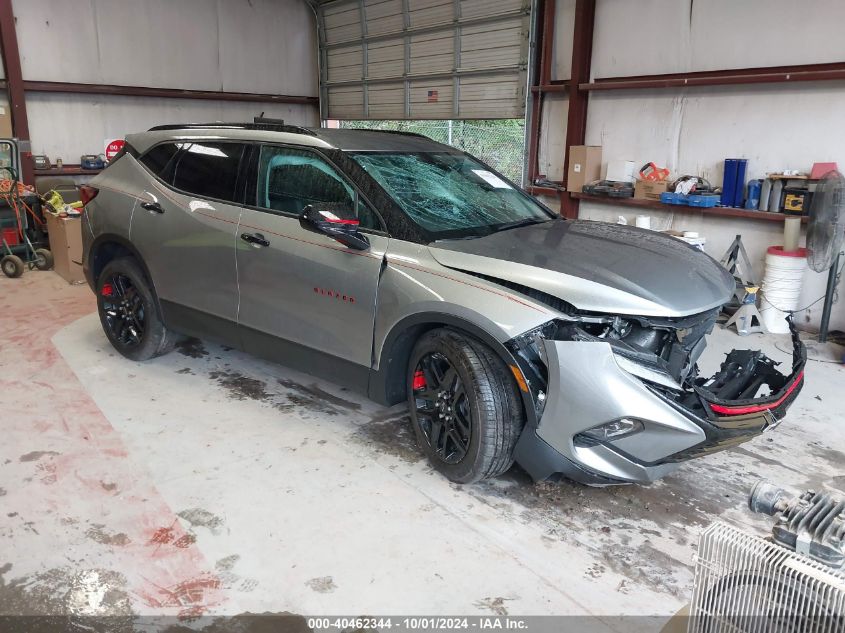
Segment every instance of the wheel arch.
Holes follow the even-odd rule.
[[[147,281],[150,285],[160,314],[161,314],[161,307],[153,278],[143,258],[133,244],[125,238],[116,234],[102,234],[95,239],[89,248],[86,275],[90,287],[96,292],[96,286],[97,280],[102,271],[108,263],[119,257],[130,256],[139,264]]]
[[[467,319],[447,313],[428,312],[415,314],[404,318],[394,325],[385,338],[379,359],[378,370],[371,372],[368,389],[368,398],[388,406],[396,405],[407,398],[406,371],[413,347],[422,335],[433,329],[448,327],[465,333],[478,339],[490,348],[507,366],[516,365],[516,361],[506,347],[487,331]],[[536,423],[534,406],[530,395],[517,388],[520,394],[527,423],[533,427]]]

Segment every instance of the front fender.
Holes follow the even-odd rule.
[[[508,366],[517,363],[504,344],[509,339],[548,321],[558,315],[553,310],[470,275],[450,270],[424,258],[427,252],[422,252],[419,259],[388,257],[379,286],[376,313],[373,349],[373,369],[369,392],[372,399],[391,406],[407,398],[407,363],[416,340],[429,328],[447,326],[464,331],[482,341],[498,354]],[[530,419],[533,425],[534,407],[530,395],[521,392]]]

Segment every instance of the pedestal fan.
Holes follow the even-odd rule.
[[[816,272],[829,271],[818,337],[820,344],[827,341],[831,309],[834,302],[838,280],[841,272],[843,238],[845,238],[845,179],[840,172],[833,170],[824,175],[817,185],[810,207],[806,243],[808,254],[807,262],[809,267]]]

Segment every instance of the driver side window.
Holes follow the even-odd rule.
[[[266,145],[261,147],[258,166],[258,176],[255,205],[265,210],[288,214],[299,215],[309,205],[319,205],[321,209],[334,207],[339,210],[352,211],[357,206],[356,215],[359,219],[361,228],[381,230],[381,225],[377,217],[362,200],[358,199],[352,187],[339,175],[335,169],[314,152]]]

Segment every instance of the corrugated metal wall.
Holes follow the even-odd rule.
[[[333,119],[434,119],[513,118],[524,117],[530,2],[525,0],[335,0],[320,5],[321,90],[323,117]]]
[[[314,14],[304,0],[13,0],[24,79],[36,81],[55,81],[239,92],[317,96],[318,86],[316,25]],[[283,118],[295,124],[317,125],[319,117],[315,106],[171,99],[26,93],[33,152],[74,164],[82,153],[101,153],[104,139],[147,128],[155,124],[185,121],[247,120],[264,110],[268,116]]]

